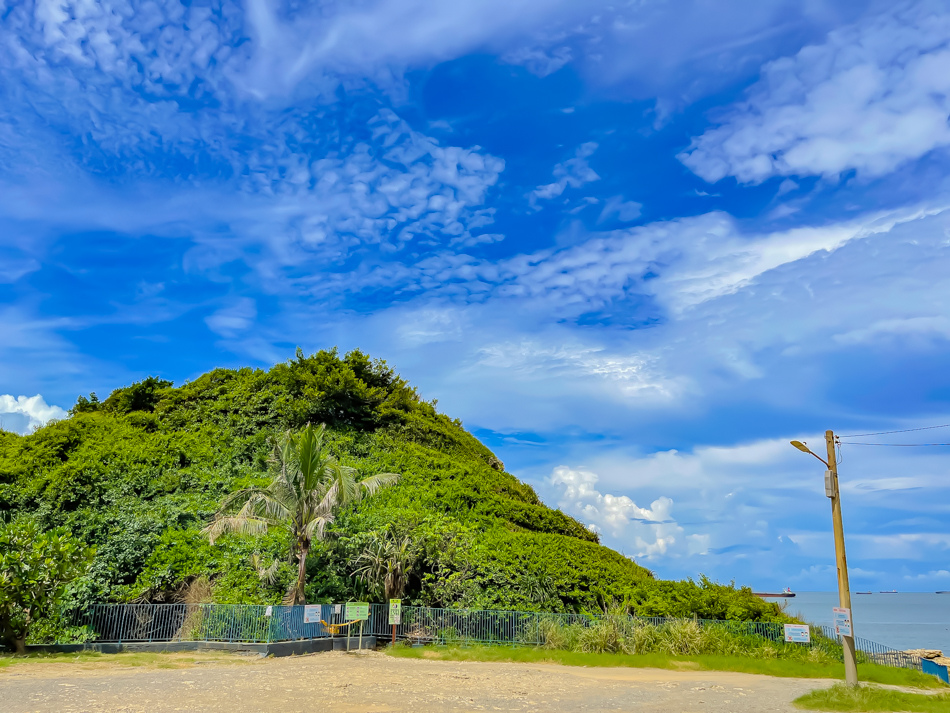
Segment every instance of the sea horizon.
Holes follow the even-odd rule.
[[[869,595],[852,593],[852,613],[855,635],[898,650],[917,649],[938,649],[950,655],[950,595],[929,592],[899,591],[895,593],[882,590]],[[786,613],[814,625],[832,625],[832,608],[838,606],[838,593],[834,591],[796,591],[794,598],[765,598],[783,605]]]

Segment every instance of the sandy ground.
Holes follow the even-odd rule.
[[[448,711],[526,711],[574,713],[584,711],[646,711],[734,713],[795,712],[790,701],[810,690],[832,684],[826,680],[784,679],[736,673],[609,668],[588,668],[538,664],[456,662],[393,658],[379,653],[362,654],[325,653],[278,659],[245,659],[217,656],[191,662],[171,660],[159,666],[128,667],[112,663],[26,663],[0,670],[0,709],[5,713],[48,712],[58,713],[203,711],[226,713],[321,711],[380,713],[394,711],[421,713]]]

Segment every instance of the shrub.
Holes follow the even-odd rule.
[[[87,565],[91,554],[64,529],[41,532],[34,522],[20,520],[0,526],[0,634],[7,645],[19,654],[25,652],[25,643],[31,628],[37,620],[54,614],[68,583],[80,574]]]

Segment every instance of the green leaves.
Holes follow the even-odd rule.
[[[18,520],[0,527],[0,632],[6,644],[17,651],[21,651],[31,624],[38,618],[49,614],[60,600],[67,584],[82,573],[91,559],[91,552],[62,528],[42,533],[34,522]]]
[[[399,476],[387,473],[357,481],[358,470],[342,464],[324,449],[325,424],[315,427],[308,423],[300,433],[288,431],[274,443],[274,463],[277,472],[270,484],[263,488],[253,488],[226,496],[216,517],[203,531],[212,542],[226,532],[260,535],[274,528],[285,529],[290,535],[299,570],[297,582],[285,599],[286,603],[300,604],[305,602],[306,560],[313,539],[323,539],[326,526],[334,521],[337,511],[344,506],[357,502],[385,485],[395,483]],[[240,510],[235,514],[229,514],[230,506],[242,502]]]

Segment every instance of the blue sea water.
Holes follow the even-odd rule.
[[[855,635],[900,650],[916,648],[941,649],[945,654],[950,655],[950,594],[920,593],[875,593],[869,594],[852,594],[852,617]],[[810,623],[832,625],[832,609],[839,605],[837,592],[798,592],[796,598],[784,599],[768,599],[780,603],[787,602],[786,609],[787,613]]]

